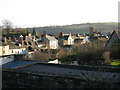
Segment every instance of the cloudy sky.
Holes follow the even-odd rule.
[[[77,24],[81,23],[94,22],[117,22],[118,20],[118,1],[120,1],[120,0],[0,0],[0,25],[2,25],[2,21],[6,19],[11,21],[12,22],[14,26],[21,27],[26,27],[41,26],[60,25]]]

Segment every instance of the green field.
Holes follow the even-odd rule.
[[[112,60],[112,61],[111,65],[116,67],[120,67],[120,59],[116,59],[118,60]]]
[[[95,25],[95,29],[98,31],[103,32],[101,33],[105,34],[109,32],[113,32],[111,31],[119,29],[118,28],[118,23],[112,22],[110,23],[92,23],[78,24],[67,25],[59,26],[52,26],[40,27],[36,27],[36,31],[40,33],[43,33],[43,31],[47,31],[48,34],[59,34],[61,32],[67,33],[70,32],[75,34],[76,33],[89,33],[89,26],[94,25]],[[31,28],[27,28],[32,32],[34,30]]]

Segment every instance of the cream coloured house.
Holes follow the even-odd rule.
[[[69,45],[73,45],[74,44],[74,40],[71,35],[65,35],[61,38],[59,38],[59,44],[62,46]]]
[[[22,46],[10,45],[9,46],[9,53],[10,55],[17,54],[26,54],[26,48]]]
[[[10,46],[12,45],[0,45],[0,56],[10,55],[19,54],[25,54],[26,52],[26,48],[22,47],[19,47],[14,45]]]
[[[45,32],[44,35],[42,37],[42,43],[43,43],[50,49],[57,49],[58,47],[58,40],[53,36],[47,35]]]
[[[9,45],[5,44],[4,45],[0,45],[0,56],[9,55]]]

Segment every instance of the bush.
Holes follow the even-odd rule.
[[[102,48],[96,47],[98,46],[90,45],[85,45],[85,46],[79,49],[80,50],[77,54],[78,59],[77,57],[78,60],[76,60],[80,63],[78,64],[91,64],[94,65],[92,64],[96,65],[101,63],[101,64],[103,63],[99,61],[103,60],[102,54],[104,53],[104,49]]]
[[[37,50],[34,54],[34,57],[32,59],[34,60],[41,61],[49,59],[51,59],[51,58],[48,54],[38,51]]]
[[[105,64],[110,65],[111,63],[110,56],[110,52],[109,51],[105,51],[103,54],[103,57],[105,61],[104,60]]]
[[[120,59],[120,47],[115,47],[110,49],[111,55],[110,53],[110,58],[115,59]]]

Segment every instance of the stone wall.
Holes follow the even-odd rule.
[[[99,78],[95,80],[94,81],[94,77],[93,80],[91,80],[88,78],[83,77],[83,78],[67,76],[68,77],[64,76],[52,75],[48,74],[44,74],[32,72],[33,73],[27,72],[28,73],[24,72],[19,72],[6,70],[2,72],[3,76],[2,74],[2,87],[5,88],[108,88],[106,89],[111,88],[118,88],[118,84],[120,84],[120,83],[116,83],[115,81],[115,83],[111,81],[106,81],[101,79],[101,81]]]

